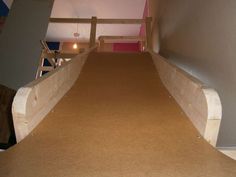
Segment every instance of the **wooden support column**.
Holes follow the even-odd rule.
[[[146,17],[146,49],[152,50],[152,46],[151,31],[151,27],[152,17]]]
[[[142,53],[145,49],[145,41],[139,41],[140,47],[140,51],[142,51]]]
[[[45,49],[43,49],[40,57],[37,71],[35,79],[37,79],[41,77],[42,75],[42,70],[39,69],[43,66],[44,58],[44,53],[46,52]]]
[[[96,40],[96,31],[97,21],[97,17],[92,17],[91,22],[90,38],[90,42],[89,46],[90,48],[94,46],[95,46]]]
[[[104,43],[105,43],[103,38],[100,38],[99,40],[100,42],[99,51],[104,51]]]

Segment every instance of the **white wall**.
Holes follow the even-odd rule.
[[[160,32],[160,52],[161,54],[204,82],[211,87],[215,88],[219,94],[222,102],[223,110],[223,115],[218,142],[218,146],[223,147],[236,147],[236,15],[235,11],[236,7],[236,1],[234,0],[179,0],[159,0],[158,3],[154,0],[150,0],[151,4],[155,2],[155,6],[150,6],[153,14],[156,19],[153,33],[156,37]],[[155,44],[159,44],[158,39],[153,38]]]

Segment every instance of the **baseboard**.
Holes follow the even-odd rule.
[[[236,147],[231,147],[233,148],[218,148],[218,150],[232,159],[236,160]]]

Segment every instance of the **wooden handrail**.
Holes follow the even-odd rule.
[[[46,74],[23,87],[18,90],[13,102],[12,110],[14,126],[17,140],[18,143],[31,132],[44,118],[53,108],[67,92],[73,85],[79,76],[81,70],[87,58],[88,54],[97,48],[97,46],[94,46],[83,53],[79,54],[70,61]],[[51,68],[46,68],[49,70]]]
[[[62,59],[67,58],[73,58],[79,54],[71,53],[59,53],[57,54],[53,53],[43,52],[42,58],[43,57],[48,59],[53,58],[64,58]]]
[[[183,70],[177,66],[171,63],[166,59],[157,54],[150,50],[148,50],[152,57],[155,65],[159,74],[159,76],[165,86],[169,92],[180,106],[193,124],[199,132],[211,145],[215,147],[218,135],[222,114],[222,107],[220,98],[217,92],[213,89],[205,86],[205,84],[200,81]]]

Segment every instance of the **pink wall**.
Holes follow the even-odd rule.
[[[139,43],[114,43],[113,46],[113,51],[116,52],[139,52],[140,50]]]
[[[113,46],[113,51],[116,52],[138,52],[142,50],[140,47],[141,46],[139,42],[137,43],[114,43]],[[149,10],[148,6],[149,8],[148,0],[146,0],[146,1],[143,13],[143,18],[145,18],[149,16]],[[146,34],[145,24],[142,24],[140,28],[140,32],[139,35],[141,36],[145,36]]]
[[[149,16],[149,7],[148,0],[146,0],[146,4],[145,5],[143,14],[143,18],[145,18]],[[146,34],[145,24],[142,24],[141,26],[139,35],[141,36],[145,36]]]

